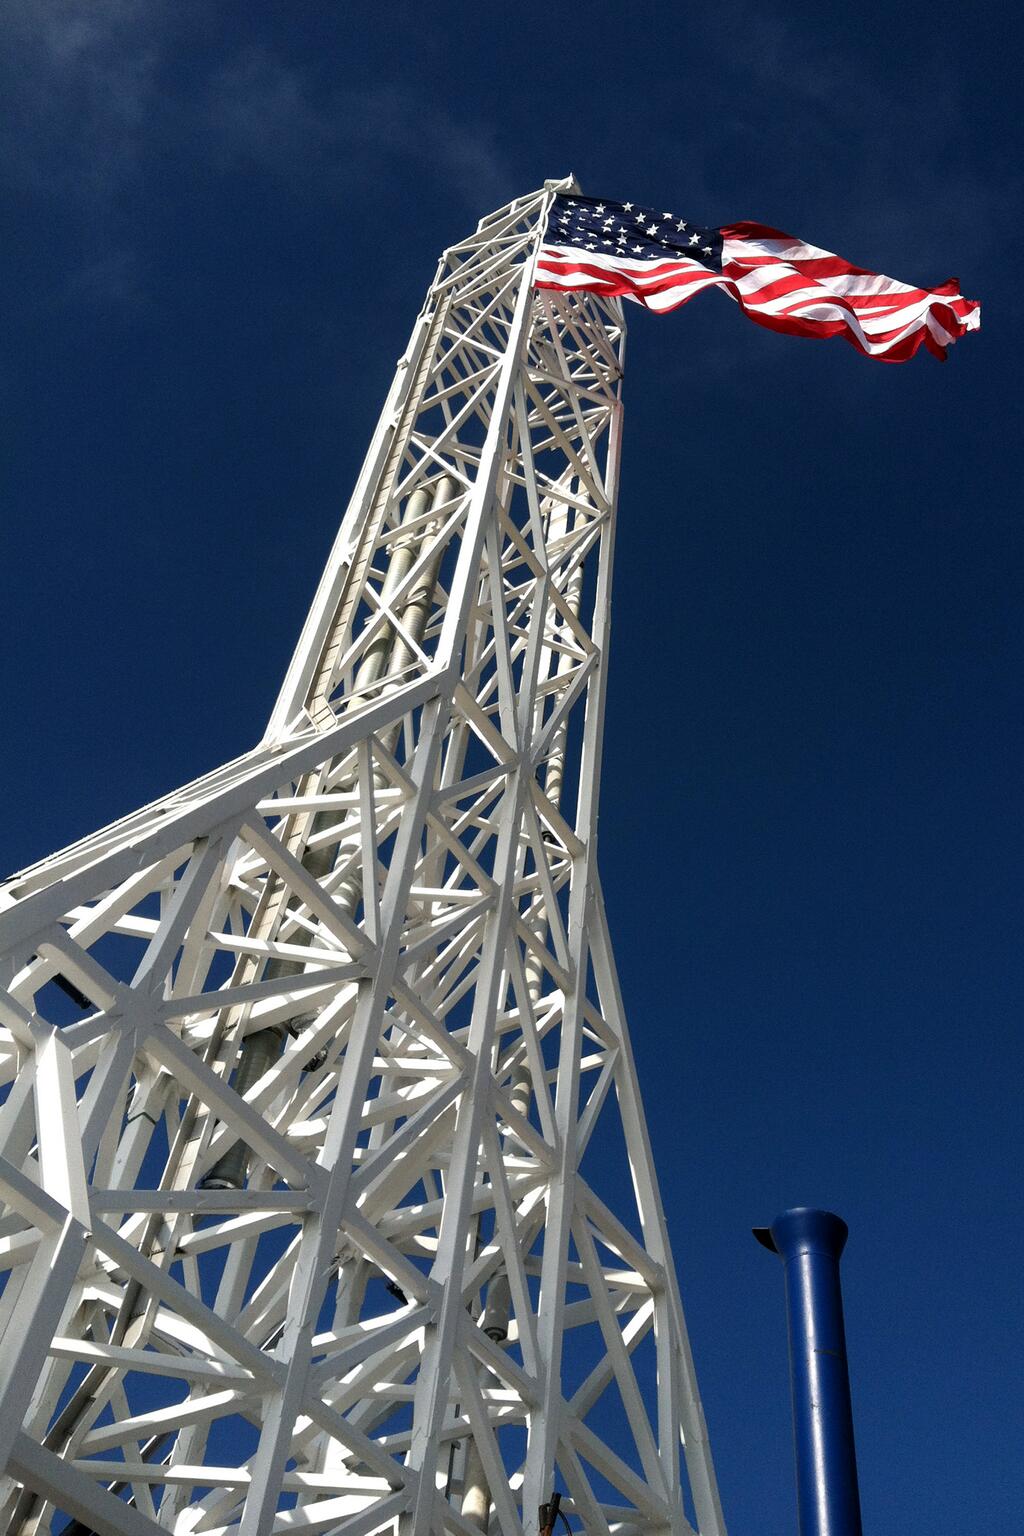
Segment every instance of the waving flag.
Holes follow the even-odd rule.
[[[712,229],[643,206],[566,194],[554,199],[537,264],[536,285],[541,288],[592,291],[609,296],[622,295],[660,313],[681,306],[706,287],[722,287],[753,321],[770,329],[807,337],[841,335],[865,354],[889,362],[906,362],[922,344],[941,360],[952,342],[980,325],[980,304],[964,299],[954,278],[934,289],[915,287],[857,267],[830,252],[759,223],[743,222]]]

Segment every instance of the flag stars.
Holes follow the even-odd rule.
[[[560,248],[609,257],[605,265],[627,260],[633,264],[673,259],[701,263],[717,272],[720,266],[721,247],[716,232],[693,225],[669,212],[659,213],[648,207],[631,203],[603,203],[580,198],[574,200],[560,196],[551,211],[547,240]]]

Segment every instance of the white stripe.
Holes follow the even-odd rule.
[[[692,296],[706,287],[723,284],[724,280],[716,274],[706,272],[703,278],[671,283],[669,287],[660,292],[648,292],[644,284],[636,283],[637,292],[626,293],[621,297],[633,299],[653,309],[664,309],[678,303],[681,295]],[[558,273],[539,266],[538,275],[544,283],[568,290],[592,290],[601,291],[603,280],[587,273],[571,272]],[[609,272],[609,281],[615,273]]]
[[[823,323],[838,321],[854,333],[869,354],[883,354],[924,326],[945,346],[955,339],[934,313],[935,305],[946,304],[962,295],[940,295],[875,273],[841,274],[817,279],[779,258],[784,251],[792,259],[828,257],[831,253],[795,240],[726,240],[724,262],[757,252],[777,258],[731,279],[709,270],[704,264],[682,256],[664,255],[640,258],[586,250],[580,247],[544,246],[541,251],[538,270],[545,282],[566,290],[602,289],[603,275],[628,279],[640,292],[623,295],[655,311],[667,311],[709,286],[723,286],[732,298],[734,286],[744,306],[751,312]],[[802,285],[782,296],[758,298],[761,291],[788,277],[796,277]],[[874,298],[876,302],[858,310],[848,310],[840,301],[845,297]],[[558,263],[584,264],[597,269],[596,273],[559,271]],[[957,323],[972,331],[980,326],[980,314],[976,310]],[[872,339],[890,331],[882,342]]]
[[[705,271],[703,277],[674,283],[662,291],[648,292],[645,284],[637,282],[636,286],[639,292],[628,292],[621,296],[644,305],[654,311],[662,311],[678,305],[682,299],[692,297],[706,287],[724,284],[725,280],[716,274]],[[601,291],[602,279],[586,273],[555,272],[540,265],[537,273],[544,283],[567,291],[580,290]],[[609,279],[616,275],[610,269]]]
[[[577,287],[590,286],[599,289],[605,280],[605,272],[609,281],[620,275],[645,294],[669,282],[673,289],[697,292],[709,284],[724,284],[727,280],[718,274],[710,272],[704,268],[696,268],[689,264],[682,270],[645,275],[610,264],[604,264],[601,275],[567,271],[538,262],[538,272],[546,280],[557,280],[561,285]]]
[[[930,312],[926,318],[926,325],[928,330],[937,341],[944,346],[952,343],[956,338],[955,334],[947,331],[934,313]]]
[[[808,283],[803,274],[794,274],[802,279],[805,286],[772,298],[758,298],[758,290],[768,285],[758,275],[767,269],[759,269],[759,273],[736,279],[736,285],[748,306],[766,313],[792,313],[807,316],[806,304],[828,303],[829,297],[842,298],[843,294],[838,283],[831,279]],[[900,302],[899,295],[879,293],[877,304],[855,311],[863,328],[870,333],[883,332],[906,320],[920,320],[923,314],[937,304],[943,304],[960,295],[942,295],[927,291],[923,293],[900,285],[902,293],[914,293],[916,297]],[[965,324],[972,329],[977,328],[978,320],[975,312]],[[834,318],[847,318],[846,309],[831,310]],[[793,271],[788,266],[771,269],[779,276]]]
[[[689,267],[684,271],[663,273],[642,278],[631,279],[644,291],[658,287],[666,282],[696,291],[708,281],[722,283],[728,280],[706,269],[696,269]]]
[[[668,264],[683,270],[706,273],[709,269],[697,261],[668,253],[658,257],[641,259],[633,257],[618,256],[613,252],[605,253],[588,251],[580,247],[545,246],[541,248],[539,259],[542,265],[548,259],[586,263],[625,273],[632,277],[648,275],[652,266]]]
[[[756,267],[734,278],[743,293],[751,293],[791,276],[796,276],[804,283],[813,283],[832,293],[847,296],[878,296],[881,300],[889,296],[898,301],[903,295],[922,291],[877,274],[846,275],[823,277],[801,271],[786,263]]]
[[[827,302],[830,297],[821,285],[813,284],[772,297],[759,297],[755,294],[749,296],[743,281],[737,283],[737,287],[749,307],[757,309],[762,312],[776,314],[790,311],[797,312],[801,305]]]
[[[851,312],[830,300],[825,287],[821,285],[779,296],[774,299],[754,303],[749,306],[763,313],[796,315],[802,318],[817,319],[841,319],[848,324],[851,320]],[[931,294],[886,313],[869,312],[853,312],[860,327],[868,334],[882,333],[894,329],[898,324],[914,327],[921,323],[937,301]]]
[[[738,253],[774,257],[784,261],[832,257],[834,253],[788,236],[776,239],[764,237],[751,236],[726,238],[724,242],[725,252],[732,250]]]
[[[921,320],[912,320],[883,341],[873,341],[869,334],[869,329],[862,325],[856,316],[827,303],[808,304],[798,309],[787,311],[792,317],[819,323],[838,320],[859,338],[867,351],[874,353],[887,351],[908,335],[921,328]],[[759,313],[779,312],[774,308],[764,305],[751,306]],[[873,329],[890,330],[891,326],[881,325]]]
[[[754,269],[758,271],[780,271],[790,264],[821,258],[835,259],[833,253],[796,241],[786,241],[730,238],[723,242],[723,267],[734,261],[741,264],[747,259],[761,255],[775,258],[778,264]],[[828,285],[844,284],[846,292],[864,292],[883,291],[881,285],[894,292],[914,291],[919,285],[909,285],[881,274],[865,272],[857,274],[840,274],[814,279]],[[801,274],[810,277],[813,273]]]
[[[705,288],[722,284],[722,279],[715,274],[708,273],[704,281],[693,282],[646,295],[643,301],[649,309],[656,311],[669,309],[678,304],[681,297],[691,297]]]
[[[841,274],[818,279],[821,283],[834,291],[850,294],[892,294],[896,295],[918,291],[919,285],[909,285],[879,274],[864,273],[860,274]]]
[[[745,307],[758,313],[792,317],[821,323],[837,320],[850,327],[867,343],[871,335],[897,330],[897,335],[883,344],[882,348],[919,327],[922,315],[928,311],[931,300],[929,295],[895,314],[857,316],[831,300],[823,283],[812,285],[762,302],[744,293]],[[643,303],[653,311],[665,311],[677,305],[682,296],[691,297],[706,287],[725,284],[725,280],[715,274],[704,271],[703,277],[673,284],[661,291],[627,296]],[[545,279],[567,290],[593,288],[600,280],[585,273],[556,273],[545,270]],[[735,285],[742,291],[746,283],[742,281]],[[606,263],[606,268],[612,276],[615,270]],[[647,285],[638,281],[637,286],[643,291]]]
[[[891,327],[894,320],[898,322],[906,320],[921,323],[937,304],[943,304],[943,298],[930,294],[902,306],[898,310],[882,313],[875,311],[859,312],[860,319],[866,330],[873,331],[882,331]]]
[[[799,276],[791,266],[781,265],[770,267],[760,267],[733,279],[741,294],[755,296],[760,289],[768,287],[790,275]]]
[[[584,290],[588,289],[600,291],[602,286],[601,280],[584,273],[560,273],[549,270],[538,264],[538,277],[542,279],[545,286],[551,286],[571,290],[579,289]]]

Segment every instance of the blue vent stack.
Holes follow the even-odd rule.
[[[784,1265],[788,1321],[800,1536],[862,1536],[862,1532],[840,1275],[840,1258],[848,1237],[848,1226],[839,1216],[824,1210],[799,1207],[784,1212],[767,1228],[752,1229],[758,1241],[781,1257]]]

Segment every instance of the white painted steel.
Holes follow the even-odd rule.
[[[701,1536],[725,1532],[596,874],[595,845],[620,438],[624,326],[619,302],[535,292],[532,267],[548,203],[562,181],[500,209],[445,254],[398,371],[263,742],[244,756],[13,878],[0,892],[5,991],[0,999],[0,1531],[13,1536],[63,1529],[140,1536],[142,1532],[439,1536],[537,1536],[539,1507],[557,1487],[574,1529],[686,1534],[687,1489]],[[612,1173],[606,1199],[590,1186],[590,1166]]]

